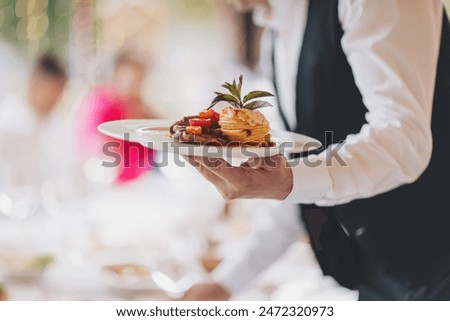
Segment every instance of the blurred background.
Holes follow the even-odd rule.
[[[235,252],[252,232],[256,217],[274,214],[276,206],[270,202],[252,201],[225,202],[218,193],[190,168],[179,168],[173,164],[156,169],[150,161],[145,168],[136,165],[141,161],[162,156],[139,146],[119,141],[119,152],[128,156],[131,166],[103,167],[101,145],[111,140],[99,134],[95,128],[104,121],[128,118],[176,118],[195,113],[207,106],[221,83],[244,73],[245,87],[272,90],[259,65],[263,30],[253,24],[251,13],[236,13],[224,0],[0,0],[0,161],[0,299],[25,300],[77,300],[166,299],[179,296],[193,284],[208,277],[218,264]],[[235,295],[234,299],[356,299],[355,294],[346,292],[322,277],[305,240],[299,236],[299,241],[273,266],[268,269],[244,291]],[[275,128],[279,122],[274,111],[268,110],[266,115]]]
[[[189,101],[190,106],[209,102],[210,97],[199,95],[194,91],[223,70],[223,64],[227,62],[243,63],[250,67],[255,67],[258,57],[258,37],[252,38],[253,33],[258,31],[249,30],[247,35],[241,32],[241,28],[250,28],[245,25],[251,23],[251,15],[243,16],[234,13],[224,2],[207,0],[193,1],[110,1],[16,0],[1,0],[0,5],[0,15],[2,66],[8,73],[2,73],[2,90],[7,91],[13,90],[18,83],[10,80],[19,78],[26,70],[25,66],[46,51],[50,51],[67,61],[73,86],[88,87],[106,80],[111,75],[114,57],[121,50],[137,51],[151,67],[151,72],[145,75],[147,84],[143,94],[145,98],[151,101],[166,114],[179,112],[180,101]],[[246,36],[251,36],[251,42],[247,42]]]

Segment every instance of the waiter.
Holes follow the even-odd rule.
[[[301,204],[303,217],[309,230],[313,247],[324,274],[333,276],[342,285],[359,291],[361,300],[450,300],[450,111],[450,28],[441,0],[286,0],[282,1],[248,0],[239,2],[243,6],[265,5],[260,14],[274,34],[274,82],[280,102],[280,113],[287,129],[320,139],[325,148],[320,153],[289,161],[281,156],[270,159],[256,160],[256,166],[229,167],[222,158],[212,163],[207,159],[197,158],[191,160],[205,177],[215,185],[224,196],[231,199],[252,197],[278,199]]]

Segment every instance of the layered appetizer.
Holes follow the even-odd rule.
[[[176,122],[170,128],[170,133],[173,138],[179,142],[203,145],[207,145],[230,146],[237,145],[271,146],[270,126],[264,115],[256,109],[272,106],[269,102],[258,99],[266,97],[272,97],[273,95],[266,91],[257,90],[249,92],[242,98],[241,92],[242,90],[243,76],[241,75],[236,83],[236,79],[231,83],[226,82],[221,86],[228,90],[228,93],[215,92],[216,96],[212,101],[209,107],[195,115],[191,116],[187,116]],[[220,102],[224,102],[228,104],[218,112],[213,108]]]

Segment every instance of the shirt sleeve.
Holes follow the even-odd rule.
[[[297,207],[284,203],[274,210],[264,213],[258,213],[257,220],[253,233],[244,241],[242,246],[236,251],[232,257],[226,257],[222,263],[215,270],[212,275],[213,280],[219,283],[227,289],[230,293],[235,294],[239,292],[249,285],[262,271],[268,267],[284,254],[289,247],[302,235],[302,230]]]
[[[344,143],[331,146],[319,155],[300,160],[293,160],[291,164],[294,177],[294,188],[286,200],[300,203],[314,203],[324,206],[344,203],[360,198],[367,198],[395,188],[401,185],[415,181],[428,166],[432,151],[431,116],[442,23],[443,4],[438,0],[423,1],[419,0],[345,0],[340,2],[340,16],[344,33],[341,43],[368,111],[366,118],[367,122],[358,134],[348,136]]]

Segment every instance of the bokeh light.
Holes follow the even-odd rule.
[[[70,35],[70,29],[73,10],[77,1],[53,0],[0,0],[0,37],[8,42],[13,44],[17,49],[27,56],[31,58],[44,51],[49,49],[60,55],[66,56]]]

